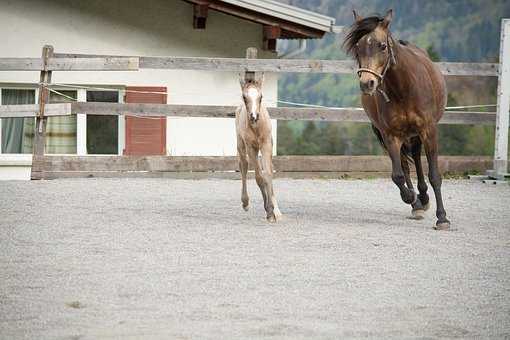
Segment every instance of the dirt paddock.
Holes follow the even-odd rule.
[[[443,190],[446,210],[452,223],[452,231],[434,231],[435,205],[421,221],[407,219],[409,208],[400,201],[399,193],[390,180],[300,180],[278,179],[273,183],[285,219],[276,224],[266,224],[260,195],[253,180],[249,182],[250,212],[241,209],[239,180],[123,179],[69,179],[52,181],[0,182],[0,339],[192,339],[283,338],[292,339],[385,338],[510,338],[510,186],[485,184],[466,180],[445,180]]]

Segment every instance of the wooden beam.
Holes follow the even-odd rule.
[[[208,15],[208,10],[209,4],[208,2],[205,2],[201,3],[193,4],[193,28],[196,29],[205,29],[206,27],[206,23]]]
[[[154,69],[174,69],[220,71],[234,71],[238,72],[253,71],[260,71],[282,73],[320,73],[355,74],[356,66],[351,60],[314,60],[292,59],[258,59],[248,60],[244,58],[216,58],[194,57],[140,57],[132,56],[128,57],[104,55],[78,54],[66,54],[60,53],[50,60],[48,69],[56,71],[89,71],[94,70],[131,71],[143,68]],[[498,76],[499,64],[495,63],[470,63],[441,62],[436,63],[445,76]],[[0,71],[28,71],[41,70],[41,61],[37,58],[0,58]]]
[[[42,50],[42,56],[41,61],[42,65],[42,69],[40,73],[39,100],[39,111],[37,115],[33,146],[33,152],[31,174],[31,180],[37,180],[42,178],[42,161],[45,151],[46,133],[45,135],[46,127],[45,106],[49,99],[49,91],[46,85],[51,83],[52,73],[48,67],[49,61],[53,54],[53,46],[45,45]]]
[[[21,105],[0,105],[0,118],[32,117],[36,117],[38,115],[40,108],[38,104],[25,104]],[[44,116],[62,116],[71,114],[71,103],[59,103],[55,104],[49,104],[45,105]]]
[[[239,72],[250,71],[258,71],[284,73],[323,73],[354,74],[357,67],[354,62],[347,60],[317,60],[295,59],[259,59],[249,60],[241,58],[212,58],[178,57],[140,57],[140,68],[163,69],[177,69],[227,71],[235,71]],[[488,63],[437,63],[443,74],[447,76],[498,76],[498,64]]]
[[[75,102],[71,103],[45,104],[45,116],[60,116],[72,114],[107,115],[133,115],[150,117],[155,116],[192,117],[227,118],[235,117],[236,106],[179,105],[169,104],[115,103],[87,102]],[[281,120],[305,120],[367,123],[369,120],[362,108],[312,108],[278,107],[268,109],[272,119]],[[447,111],[440,122],[442,124],[491,125],[495,124],[496,116],[495,112],[477,112]],[[27,104],[25,105],[6,105],[0,106],[0,118],[21,117],[35,117],[39,111],[39,104]]]
[[[172,156],[45,156],[43,160],[43,171],[48,172],[139,172],[215,172],[238,171],[238,157],[208,156],[182,156],[178,157]],[[272,158],[276,172],[391,172],[391,161],[387,155],[381,156],[276,156]],[[468,171],[482,171],[492,166],[492,158],[484,156],[443,156],[438,158],[441,173],[448,172],[462,173]],[[423,158],[424,168],[427,169],[425,156]]]
[[[48,69],[55,71],[137,71],[139,68],[139,57],[90,57],[88,58],[51,58],[48,63]]]
[[[157,116],[231,118],[235,117],[235,111],[237,107],[233,106],[180,105],[166,104],[108,103],[76,102],[71,104],[73,114],[106,115],[118,115],[133,114],[139,116]],[[328,121],[359,122],[369,122],[364,110],[359,108],[310,108],[278,107],[276,108],[267,108],[273,120],[305,120]],[[466,112],[453,111],[446,112],[439,124],[459,124],[494,125],[495,121],[495,113],[479,112]]]
[[[42,67],[41,58],[0,58],[0,71],[40,71]]]

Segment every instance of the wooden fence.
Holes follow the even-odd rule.
[[[127,113],[139,116],[212,117],[234,117],[235,106],[207,106],[152,104],[92,103],[82,102],[47,104],[52,71],[136,71],[142,69],[165,69],[252,72],[287,72],[353,74],[355,69],[354,63],[347,61],[321,60],[213,58],[159,57],[120,56],[65,54],[53,53],[52,46],[44,46],[41,58],[0,58],[0,71],[40,71],[39,103],[35,105],[10,105],[0,106],[0,118],[13,117],[36,117],[36,126],[32,167],[32,179],[68,176],[90,176],[137,173],[235,171],[238,167],[234,157],[176,157],[90,156],[50,156],[44,154],[46,117],[76,114],[99,115],[123,115]],[[305,173],[312,172],[389,172],[389,160],[380,156],[279,156],[275,158],[276,171]],[[369,122],[362,108],[309,108],[279,107],[268,109],[272,118],[280,120],[304,120],[358,122]],[[500,72],[498,63],[437,63],[445,76],[498,76]],[[461,124],[494,125],[497,119],[496,113],[447,111],[439,124]],[[486,157],[441,157],[441,167],[443,171],[487,170],[492,160]]]

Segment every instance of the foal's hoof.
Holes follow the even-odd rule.
[[[421,209],[415,209],[417,210],[412,210],[412,213],[410,218],[416,220],[420,220],[424,219],[425,210]]]
[[[278,221],[282,219],[283,215],[279,209],[280,208],[275,208],[273,214],[274,212],[275,219]]]
[[[267,216],[267,221],[271,223],[275,223],[277,221],[276,219],[276,215],[275,217],[274,213],[272,214]]]
[[[436,230],[449,230],[450,228],[450,223],[449,221],[441,222],[438,221],[436,224],[437,225],[433,228]]]
[[[430,207],[430,202],[426,202],[428,203],[424,205],[423,206],[424,211],[427,211]]]
[[[249,206],[247,203],[246,205],[244,204],[243,203],[242,208],[245,210],[243,211],[248,211],[249,210]]]

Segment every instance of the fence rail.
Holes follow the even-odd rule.
[[[353,74],[357,67],[352,61],[344,60],[314,60],[292,59],[259,59],[225,58],[187,57],[144,57],[67,54],[54,54],[53,58],[48,58],[47,70],[52,71],[135,71],[141,69],[197,70],[206,71],[264,72],[287,73],[318,73]],[[476,63],[438,62],[437,64],[445,76],[498,76],[498,63]],[[43,66],[40,58],[0,58],[0,71],[40,71]]]
[[[134,115],[144,117],[166,116],[181,117],[234,118],[236,107],[232,106],[186,105],[158,104],[138,104],[78,102],[74,103],[45,104],[45,116],[62,116],[74,114],[101,115]],[[303,120],[349,122],[368,123],[369,119],[363,110],[358,108],[309,108],[279,107],[277,108],[268,108],[271,118],[279,120]],[[446,111],[439,124],[494,125],[496,118],[495,113],[488,112]],[[0,106],[0,118],[21,117],[37,117],[40,106],[33,104],[28,105],[8,105]]]
[[[164,176],[175,177],[172,175],[187,173],[189,177],[201,177],[205,174],[213,172],[220,173],[230,172],[230,177],[239,177],[235,173],[238,169],[238,161],[236,157],[228,157],[216,156],[210,157],[198,156],[44,156],[41,160],[42,177],[49,179],[61,177],[109,177],[113,175],[127,177],[145,177]],[[391,172],[391,160],[386,156],[274,156],[273,161],[275,171],[286,176],[308,177],[309,174],[318,173],[325,177],[338,177],[345,173],[355,173],[359,176]],[[462,173],[468,170],[482,172],[492,167],[492,158],[484,156],[443,156],[438,159],[441,173]],[[427,172],[427,160],[423,156],[424,168]]]

